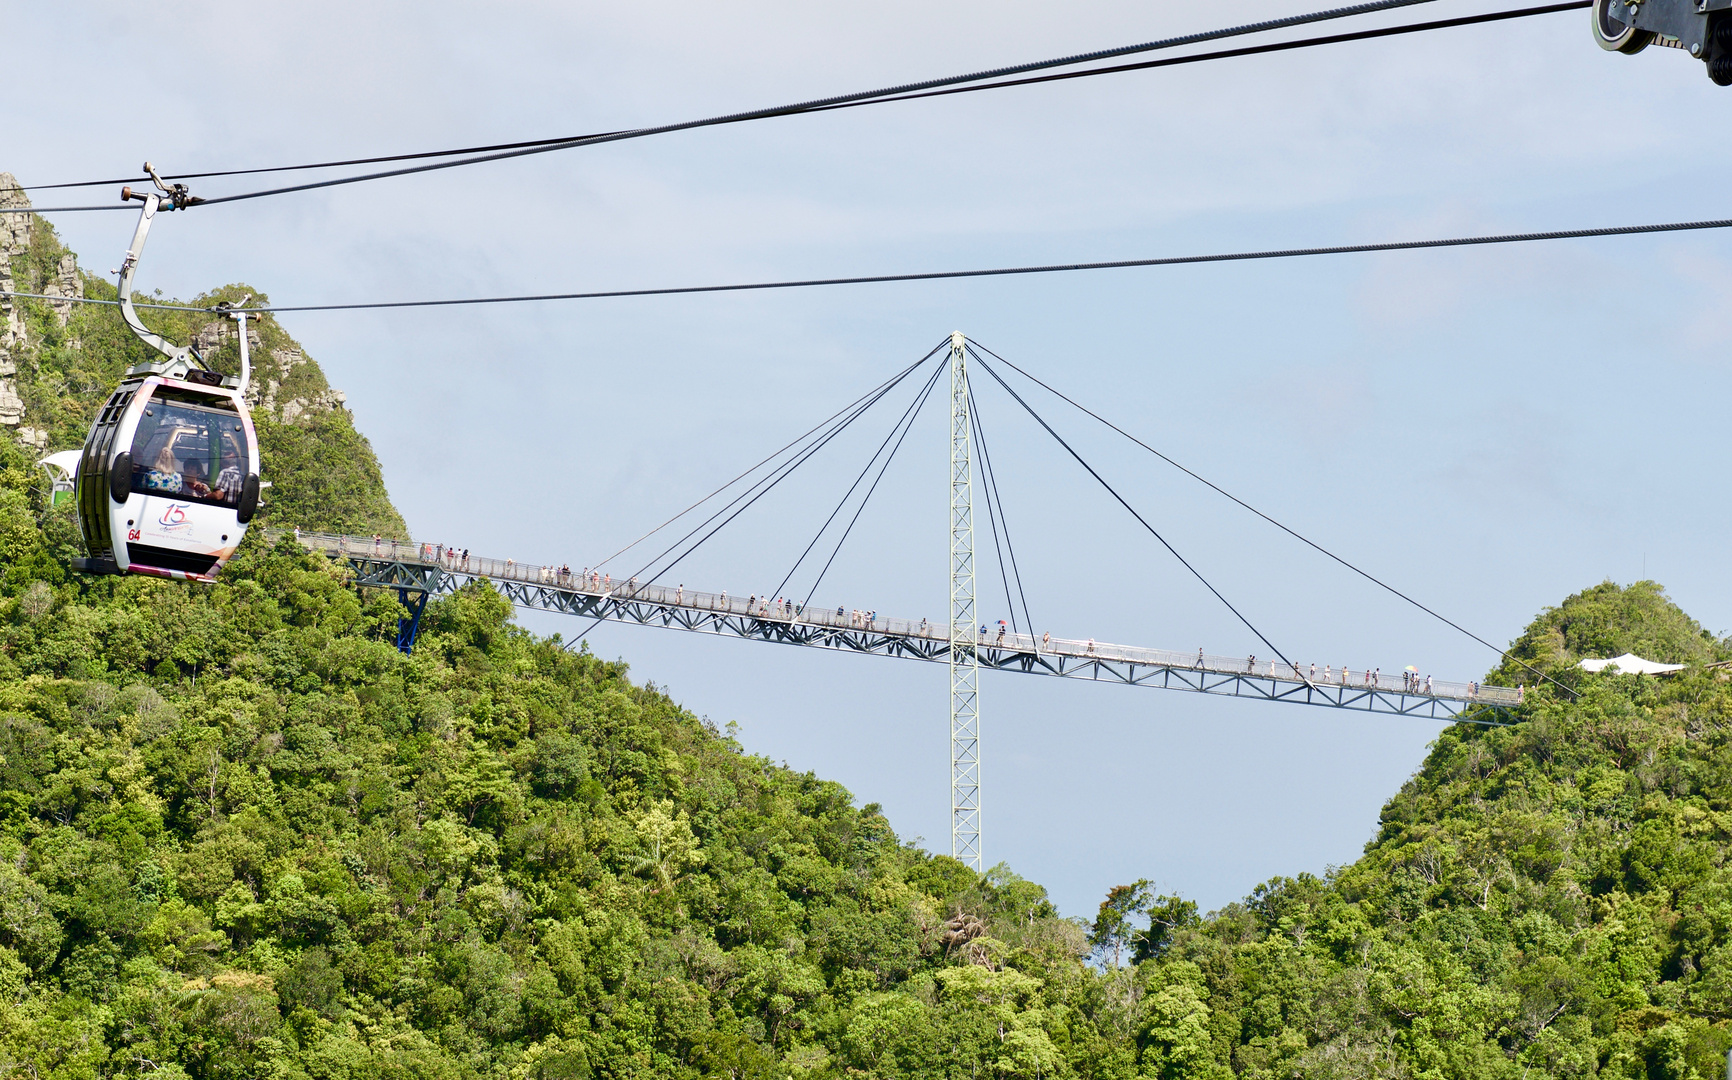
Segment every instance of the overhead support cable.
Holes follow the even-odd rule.
[[[1017,75],[1307,25],[1430,3],[1436,0],[1373,0],[1348,6],[1059,57],[764,108],[663,125],[520,144],[501,144],[512,147],[428,164],[204,199],[206,206],[421,173],[676,132],[824,110],[854,104],[866,104],[932,89],[1006,78]],[[421,156],[449,156],[457,151],[435,151]],[[411,158],[415,155],[395,155],[393,159]],[[280,167],[271,171],[285,171],[295,167]]]
[[[1193,471],[1142,440],[979,342],[970,343],[1051,394],[1178,470],[1285,533],[1382,589],[1498,654],[1505,660],[1515,662],[1533,674],[1552,683],[1573,696],[1575,691],[1544,672],[1528,664],[1398,589],[1277,520]]]
[[[1266,646],[1298,675],[1300,669],[1234,605],[1189,561],[1157,530],[1091,465],[1038,413],[976,353],[971,353],[987,373],[1064,449],[1126,510],[1194,577]]]
[[[413,301],[387,301],[337,304],[234,307],[228,311],[248,314],[401,309],[742,292],[850,285],[898,283],[1285,259],[1313,256],[1375,253],[1498,245],[1545,241],[1663,234],[1732,228],[1732,218],[1695,221],[1513,233],[1420,240],[1248,251],[1212,254],[981,269],[771,281],[764,282]],[[0,296],[113,306],[119,301],[57,296],[17,291],[0,291]],[[197,305],[136,303],[134,307],[160,310],[207,311],[216,309]]]
[[[1124,73],[1296,50],[1321,46],[1392,37],[1444,29],[1499,22],[1589,8],[1593,0],[1572,0],[1565,2],[1419,23],[1194,54],[1148,61],[936,90],[910,93],[863,102],[821,107],[808,111],[823,112],[860,105],[908,101]]]
[[[428,151],[290,165],[169,174],[160,174],[165,181],[176,181],[323,169],[462,155],[556,144],[569,144],[618,132],[599,132],[588,134],[465,147],[438,151]],[[0,187],[0,193],[11,191],[32,191],[107,186],[117,184],[149,183],[152,178],[147,175],[102,180]]]
[[[395,170],[206,200],[211,203],[274,195],[641,137],[708,126],[969,93],[1264,54],[1526,18],[1589,7],[1591,0],[1580,0],[1256,46],[1027,78],[1009,78],[1016,74],[1177,47],[1432,1],[1403,0],[1389,5],[1359,5],[1357,9],[1340,9],[1133,46],[885,89],[659,127],[602,132],[442,150],[357,158],[281,166],[165,174],[164,179],[174,181],[301,171],[471,155],[463,160],[418,168]],[[102,180],[19,186],[1,189],[22,191],[79,188],[145,182],[149,177],[127,177]],[[116,206],[48,208],[37,212],[120,209]]]

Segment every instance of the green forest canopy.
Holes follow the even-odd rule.
[[[1361,859],[1322,876],[1277,877],[1213,914],[1141,880],[1112,890],[1092,920],[1063,919],[1040,888],[1001,866],[985,875],[899,840],[879,810],[833,784],[753,756],[624,669],[513,627],[507,602],[482,585],[429,605],[415,656],[391,646],[399,608],[389,594],[357,594],[341,568],[256,530],[217,586],[67,575],[78,542],[67,509],[48,509],[30,453],[0,437],[0,1070],[29,1077],[542,1078],[621,1077],[1424,1077],[1717,1077],[1732,1037],[1732,691],[1718,666],[1730,653],[1648,583],[1594,586],[1538,616],[1514,651],[1572,688],[1532,688],[1510,727],[1451,726],[1440,735],[1421,769],[1389,802]],[[71,439],[131,347],[93,320],[52,327],[32,308],[31,408]],[[296,525],[339,530],[392,515],[369,450],[353,491],[297,489],[281,443],[271,459]],[[1630,650],[1690,667],[1666,680],[1578,671],[1576,658]]]

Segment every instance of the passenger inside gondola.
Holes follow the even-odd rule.
[[[153,399],[141,418],[133,442],[133,491],[229,506],[238,506],[248,463],[243,430],[233,410],[162,397]]]
[[[231,505],[238,504],[242,492],[243,480],[241,465],[243,456],[236,437],[231,433],[225,433],[222,440],[223,451],[221,461],[221,468],[214,485],[214,494],[223,502]]]
[[[210,496],[211,488],[205,481],[205,465],[198,457],[188,457],[183,468],[183,492],[191,497],[203,499]]]
[[[159,448],[152,463],[148,465],[142,464],[135,469],[135,489],[141,488],[148,493],[161,494],[181,494],[184,486],[184,477],[172,450],[165,442]]]

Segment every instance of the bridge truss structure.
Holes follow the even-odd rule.
[[[871,620],[840,609],[816,609],[665,585],[583,581],[550,567],[479,557],[463,559],[424,544],[300,532],[301,545],[344,562],[354,573],[356,586],[394,589],[410,613],[400,628],[398,645],[407,652],[413,645],[421,609],[428,597],[454,593],[473,582],[485,581],[519,608],[749,640],[946,664],[952,660],[953,637],[951,625],[879,616]],[[1428,689],[1405,676],[1332,668],[1317,672],[1272,661],[1021,634],[982,634],[963,628],[968,647],[983,669],[1444,721],[1501,723],[1501,713],[1520,704],[1524,692],[1513,688],[1434,680]]]

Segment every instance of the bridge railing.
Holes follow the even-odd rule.
[[[701,591],[628,579],[616,582],[609,574],[567,572],[558,567],[475,556],[427,543],[304,532],[294,534],[303,545],[328,554],[438,566],[445,571],[477,577],[535,585],[583,595],[808,626],[949,643],[949,624],[889,617],[858,609],[804,606],[791,601]],[[1411,672],[1383,675],[1381,671],[1289,664],[1274,659],[1181,652],[1076,639],[1018,633],[966,627],[962,636],[991,660],[994,652],[1037,655],[1087,663],[1093,661],[1185,669],[1211,674],[1264,678],[1286,683],[1451,699],[1500,706],[1515,706],[1525,697],[1524,689],[1439,680]]]

